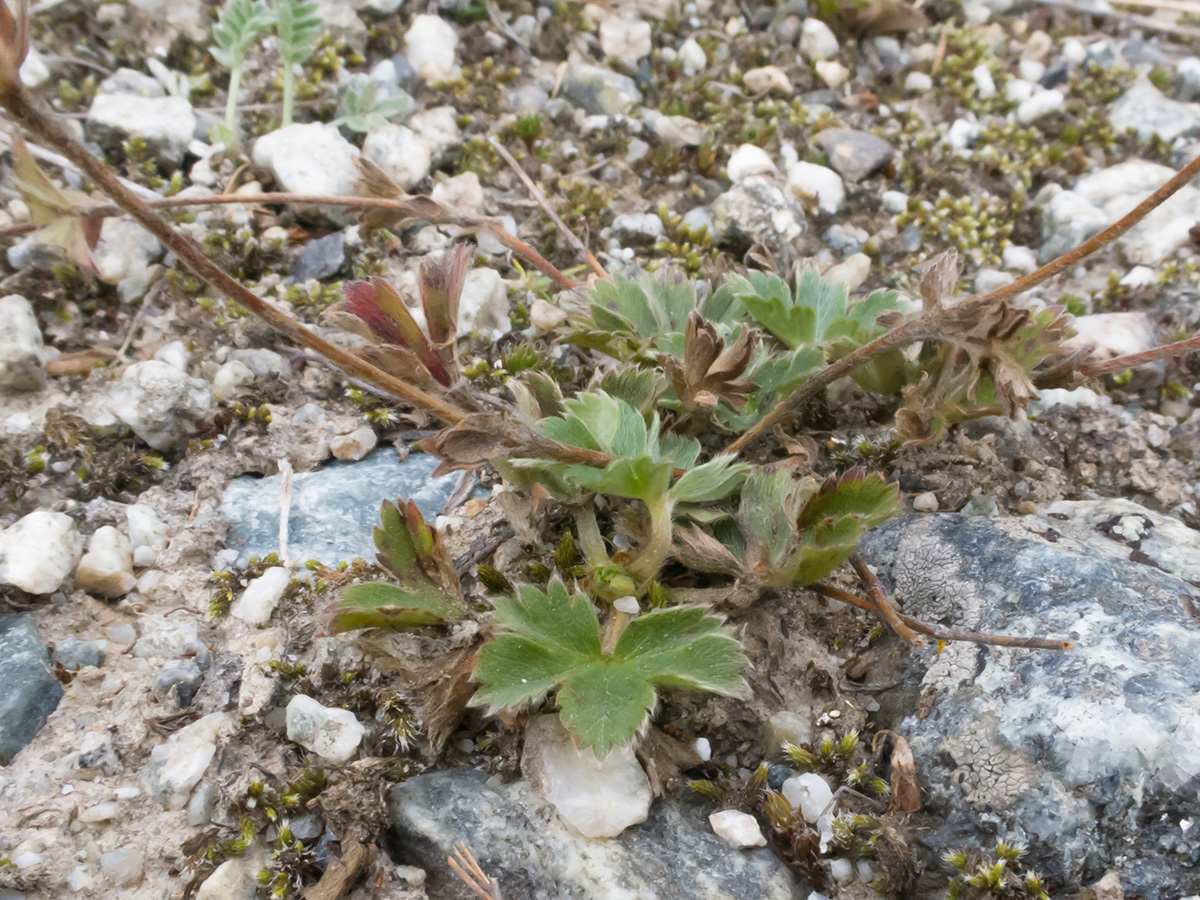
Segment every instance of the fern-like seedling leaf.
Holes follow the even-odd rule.
[[[233,69],[242,65],[245,53],[259,31],[271,25],[273,17],[264,0],[229,0],[219,12],[217,21],[212,30],[213,47],[209,50],[216,61],[225,68]]]
[[[626,626],[610,655],[604,652],[597,610],[585,594],[571,594],[556,580],[545,590],[524,586],[516,597],[496,601],[496,636],[483,648],[474,678],[482,685],[471,702],[496,713],[538,700],[556,689],[563,724],[579,741],[602,757],[615,747],[628,744],[647,724],[661,688],[683,688],[731,696],[741,696],[746,688],[741,673],[747,662],[736,639],[719,618],[698,607],[675,607],[653,610],[635,618]]]
[[[276,0],[273,12],[273,19],[278,41],[278,52],[286,64],[293,65],[305,62],[315,50],[320,37],[322,21],[318,11],[319,5],[315,2],[300,2],[300,0]]]

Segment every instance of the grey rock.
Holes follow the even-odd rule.
[[[713,810],[702,804],[689,805],[673,801],[656,801],[646,822],[629,829],[618,838],[604,842],[583,838],[556,817],[549,806],[523,781],[491,788],[486,773],[461,769],[419,775],[395,786],[388,797],[393,851],[399,862],[419,866],[428,871],[428,896],[455,900],[472,897],[444,864],[458,841],[466,841],[486,871],[500,881],[506,896],[563,900],[615,900],[626,897],[652,897],[656,900],[788,900],[808,893],[768,849],[748,851],[733,850],[713,834],[705,816]]]
[[[293,281],[302,282],[312,279],[320,280],[334,276],[341,268],[345,261],[345,238],[341,230],[317,239],[307,242],[292,264],[290,276]]]
[[[62,687],[50,673],[48,651],[34,627],[33,617],[28,614],[0,618],[0,684],[4,685],[0,693],[0,765],[8,765],[19,751],[33,739],[57,706],[62,696]]]
[[[168,449],[189,437],[211,404],[212,396],[207,382],[187,375],[165,362],[150,360],[132,365],[125,372],[120,382],[108,391],[107,404],[112,414],[129,426],[137,436],[156,449]]]
[[[262,136],[255,142],[252,155],[254,164],[271,170],[280,189],[294,193],[331,196],[354,196],[360,175],[355,160],[360,154],[357,148],[346,140],[336,128],[318,123],[295,123]],[[339,222],[348,222],[353,218],[346,211],[320,207],[305,207],[303,211],[312,216],[323,216]]]
[[[438,459],[418,453],[401,462],[392,448],[382,448],[356,463],[333,462],[320,470],[295,474],[289,523],[289,554],[297,559],[316,559],[330,566],[359,557],[374,558],[372,530],[378,522],[379,505],[384,500],[413,499],[429,521],[440,513],[458,481],[458,474],[432,478]],[[234,479],[223,494],[221,512],[232,524],[226,546],[239,550],[240,558],[259,557],[278,550],[280,478],[276,476],[258,479],[246,476]]]
[[[895,154],[894,148],[884,140],[866,132],[838,128],[824,130],[816,135],[815,141],[828,155],[831,167],[849,181],[857,182],[873,174],[888,164]]]
[[[1056,502],[1037,516],[992,519],[950,514],[899,518],[870,533],[861,549],[908,614],[979,631],[1057,637],[1075,641],[1076,649],[1066,653],[954,644],[911,657],[899,691],[880,696],[884,725],[898,730],[911,744],[927,799],[922,840],[932,854],[1004,840],[1028,843],[1027,865],[1067,892],[1095,883],[1117,859],[1126,893],[1156,900],[1200,892],[1200,844],[1187,838],[1185,820],[1194,820],[1200,779],[1200,675],[1200,535],[1177,521],[1125,501]]]
[[[1110,124],[1119,133],[1133,129],[1140,139],[1144,141],[1156,136],[1169,143],[1178,137],[1200,132],[1200,104],[1182,103],[1167,98],[1148,81],[1139,81],[1112,104],[1109,113]]]
[[[717,197],[713,205],[713,226],[715,233],[726,243],[743,252],[760,240],[774,255],[779,265],[787,269],[799,255],[806,222],[803,209],[791,193],[771,177],[752,175],[738,182],[728,191]]]
[[[104,664],[107,654],[107,645],[105,641],[99,640],[81,640],[71,636],[56,642],[53,657],[53,661],[60,664],[69,671],[75,671],[82,668],[91,667],[98,667]]]
[[[1109,220],[1103,211],[1074,191],[1062,190],[1055,185],[1049,195],[1038,194],[1041,205],[1041,224],[1043,243],[1039,253],[1039,260],[1044,263],[1068,251],[1097,233],[1107,226]]]
[[[195,661],[191,660],[171,661],[155,678],[151,685],[151,695],[158,700],[172,699],[180,709],[190,706],[204,675]]]
[[[626,213],[615,217],[611,226],[614,236],[620,240],[629,244],[639,244],[652,243],[662,237],[665,233],[663,224],[659,216],[653,213]]]
[[[562,86],[562,95],[589,114],[614,114],[626,111],[635,104],[641,102],[642,96],[633,79],[603,67],[581,62],[573,62],[568,66]]]
[[[1177,80],[1182,97],[1186,100],[1192,100],[1200,98],[1200,57],[1192,56],[1181,59],[1176,65]]]
[[[505,106],[514,112],[523,113],[537,112],[543,109],[549,100],[549,93],[537,83],[528,83],[506,91],[504,97]]]
[[[97,94],[120,94],[133,96],[158,98],[166,96],[166,91],[160,82],[152,76],[127,67],[120,67],[112,74],[101,81],[97,88]]]
[[[176,166],[181,163],[188,144],[193,138],[196,126],[196,117],[190,102],[180,97],[147,97],[128,94],[103,93],[96,95],[88,112],[86,123],[89,136],[108,149],[119,150],[123,143],[133,138],[141,138],[154,155],[165,163]]]

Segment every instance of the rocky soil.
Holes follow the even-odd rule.
[[[1052,897],[1173,899],[1200,894],[1200,372],[1195,358],[1152,366],[1076,391],[1049,390],[1017,419],[979,419],[930,446],[901,447],[887,436],[890,407],[840,384],[811,419],[827,470],[865,463],[900,483],[905,511],[866,539],[863,553],[907,612],[970,630],[1063,637],[1078,645],[1068,654],[959,644],[910,649],[864,614],[794,590],[732,613],[753,664],[749,701],[669,696],[642,746],[600,763],[573,749],[550,718],[499,722],[471,711],[437,749],[428,740],[446,659],[465,659],[479,625],[402,635],[323,633],[338,584],[364,569],[381,500],[411,498],[445,530],[471,599],[483,602],[478,563],[519,571],[544,553],[532,524],[513,515],[494,472],[433,477],[436,461],[413,446],[436,425],[427,415],[380,401],[200,283],[150,235],[124,217],[105,218],[88,270],[23,228],[31,219],[6,154],[0,222],[5,248],[0,319],[0,898],[334,897],[410,900],[470,897],[444,860],[465,840],[508,898],[941,898],[955,870],[942,855],[1024,844],[1019,873],[1037,872]],[[576,303],[488,236],[424,223],[369,233],[351,210],[258,204],[261,192],[354,195],[360,156],[462,216],[493,218],[564,270],[579,256],[489,141],[500,142],[611,274],[673,268],[704,281],[746,265],[783,271],[807,261],[861,292],[886,286],[914,296],[919,263],[949,247],[965,259],[964,289],[984,292],[1008,283],[1098,232],[1200,153],[1200,12],[998,0],[922,4],[657,0],[622,3],[321,0],[322,41],[297,74],[297,123],[279,128],[281,84],[272,38],[250,46],[240,101],[240,151],[214,140],[230,80],[208,51],[217,8],[207,0],[33,3],[33,46],[21,77],[143,194],[190,198],[237,191],[245,203],[173,210],[175,223],[258,294],[348,347],[356,341],[327,311],[351,279],[382,274],[415,306],[418,265],[462,237],[477,241],[457,335],[474,380],[500,379],[523,344],[583,382],[592,363],[555,336]],[[1191,185],[1114,244],[1021,298],[1032,307],[1064,303],[1101,355],[1132,353],[1200,329],[1200,185]],[[923,809],[905,816],[869,790],[888,771],[871,738],[888,730],[910,744]],[[778,834],[749,798],[763,776],[791,802],[803,842]],[[359,129],[345,115],[367,86],[395,103]],[[54,154],[33,149],[60,188],[86,191],[80,174]],[[1038,896],[1022,879],[968,896]],[[815,754],[811,766],[780,755],[785,740]],[[336,875],[365,846],[357,882]]]

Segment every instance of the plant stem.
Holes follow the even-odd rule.
[[[806,381],[790,395],[777,403],[766,415],[723,450],[723,454],[738,455],[768,430],[782,423],[804,403],[814,397],[827,386],[850,373],[864,362],[891,349],[938,336],[932,325],[932,317],[928,314],[923,314],[900,325],[838,360],[828,365]]]
[[[481,219],[456,215],[428,198],[417,196],[401,199],[294,194],[285,192],[269,192],[255,195],[224,194],[201,197],[160,197],[145,200],[145,205],[152,209],[184,208],[193,206],[287,204],[322,205],[361,210],[379,209],[392,210],[432,224],[453,224],[469,230],[485,231],[512,252],[533,265],[553,280],[559,289],[573,291],[577,289],[576,283],[545,259],[529,245],[508,233],[500,224],[488,219]],[[0,230],[0,237],[20,237],[37,229],[36,225],[27,223]],[[121,212],[121,207],[115,205],[110,208],[98,208],[91,213],[102,216],[111,215]]]
[[[287,314],[265,302],[205,256],[201,248],[147,206],[145,202],[123,185],[106,165],[90,153],[18,80],[0,84],[0,102],[16,120],[68,158],[106,195],[156,237],[198,276],[231,299],[249,309],[286,337],[313,350],[351,377],[362,381],[388,396],[404,400],[452,424],[464,421],[466,413],[442,399],[406,383],[325,340]]]
[[[228,91],[228,95],[225,113],[225,128],[229,134],[236,135],[237,100],[240,90],[240,84],[243,66],[240,60],[231,70]]]
[[[638,596],[644,594],[658,574],[670,553],[673,534],[672,522],[674,503],[669,497],[664,497],[653,503],[647,502],[650,518],[650,539],[646,546],[628,566],[629,571],[638,581]]]
[[[294,92],[294,73],[291,63],[285,60],[282,67],[282,81],[283,85],[281,119],[281,128],[292,124],[293,118]]]
[[[589,568],[593,569],[603,566],[611,565],[611,560],[609,556],[595,515],[594,500],[590,500],[587,504],[576,508],[574,516],[581,547]]]

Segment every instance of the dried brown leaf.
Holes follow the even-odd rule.
[[[48,361],[46,365],[47,373],[52,376],[85,376],[98,366],[111,360],[116,356],[114,351],[98,348],[94,348],[72,353],[64,354],[56,359]]]
[[[18,0],[18,8],[16,14],[11,11],[7,2],[0,2],[0,78],[11,84],[18,84],[20,80],[19,71],[27,55],[29,48],[28,27],[29,13],[27,0]]]
[[[444,657],[442,674],[426,689],[422,713],[423,721],[433,757],[439,756],[449,736],[456,731],[464,716],[469,702],[477,687],[471,678],[478,660],[480,647],[476,646],[454,651]]]
[[[890,736],[892,744],[890,764],[890,798],[886,812],[890,814],[899,810],[910,814],[920,811],[922,805],[920,789],[916,774],[915,760],[909,744],[905,738],[893,732],[883,731],[876,734],[876,741],[883,735]]]
[[[936,256],[918,268],[922,275],[920,290],[925,311],[931,311],[943,308],[954,295],[961,272],[961,267],[956,250],[951,249]]]
[[[743,574],[743,568],[740,562],[723,543],[694,525],[691,529],[676,529],[672,549],[673,556],[683,565],[695,571],[736,575]]]
[[[29,237],[34,243],[60,247],[69,259],[82,269],[95,272],[92,252],[98,242],[102,220],[96,211],[105,204],[82,192],[60,190],[39,167],[28,150],[21,134],[14,134],[11,151],[16,184],[30,210],[31,219],[38,229]]]
[[[664,370],[687,410],[710,409],[722,401],[734,409],[742,405],[753,386],[737,380],[744,374],[751,360],[758,341],[758,331],[747,327],[728,348],[712,325],[694,311],[689,316],[685,331],[684,357],[681,363],[676,357],[666,355],[663,359]]]
[[[863,6],[853,0],[841,0],[838,5],[838,13],[843,25],[859,39],[870,38],[888,34],[901,33],[919,29],[928,25],[928,20],[922,12],[903,0],[875,0]]]
[[[475,414],[457,425],[446,428],[433,437],[420,442],[424,450],[443,459],[434,474],[441,475],[458,470],[475,469],[498,457],[510,454],[528,441],[530,434],[527,428],[505,416],[497,414]]]

